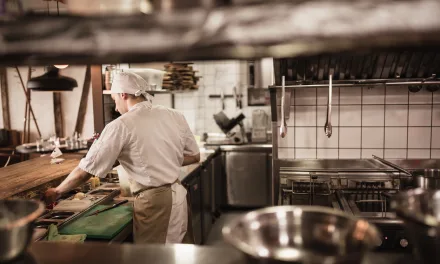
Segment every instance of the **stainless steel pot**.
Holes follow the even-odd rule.
[[[438,169],[426,169],[424,170],[420,170],[414,171],[412,172],[413,180],[412,178],[413,186],[416,188],[420,188],[432,190],[440,190],[440,170]]]
[[[375,247],[381,244],[380,234],[376,227],[368,223],[367,221],[327,207],[311,206],[276,206],[253,211],[226,224],[222,231],[225,240],[246,254],[253,262],[274,263],[299,262],[304,263],[360,263],[365,253]]]
[[[420,263],[440,263],[440,191],[426,190],[420,188],[416,189],[405,191],[394,196],[391,205],[398,216],[404,219],[406,230],[414,244],[415,253]]]
[[[30,200],[23,200],[0,200],[0,262],[10,261],[18,256],[25,251],[29,243],[30,243],[33,232],[33,227],[32,222],[44,212],[44,206],[41,202]]]
[[[403,174],[400,179],[401,183],[400,185],[401,189],[416,188],[420,188],[430,190],[440,190],[440,169],[432,169],[416,170],[411,172],[393,163],[373,155],[373,158],[397,170]]]

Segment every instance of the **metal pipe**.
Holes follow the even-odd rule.
[[[372,155],[374,159],[375,159],[383,163],[384,164],[389,166],[409,176],[412,176],[412,174],[408,171],[403,168],[402,168],[399,166],[386,160],[381,158],[374,155]]]

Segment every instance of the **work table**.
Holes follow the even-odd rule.
[[[72,156],[66,155],[62,157],[66,160],[59,164],[50,164],[51,159],[49,156],[36,158],[8,166],[4,168],[0,168],[0,182],[2,183],[0,187],[0,199],[3,199],[15,196],[22,196],[22,193],[36,188],[41,187],[54,181],[61,181],[77,166],[80,160],[80,156]],[[34,197],[22,197],[25,198],[36,198]]]

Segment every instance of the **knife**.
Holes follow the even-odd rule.
[[[121,201],[117,203],[116,203],[109,207],[101,210],[98,210],[91,214],[86,217],[88,217],[96,215],[103,212],[117,207],[128,202],[128,200],[124,200],[122,201]]]

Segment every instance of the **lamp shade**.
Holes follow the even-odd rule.
[[[78,86],[77,81],[74,79],[69,77],[63,76],[59,74],[59,69],[55,67],[51,66],[48,71],[44,74],[40,76],[32,78],[27,82],[27,88],[33,91],[50,91],[54,92],[67,91],[71,91]]]

